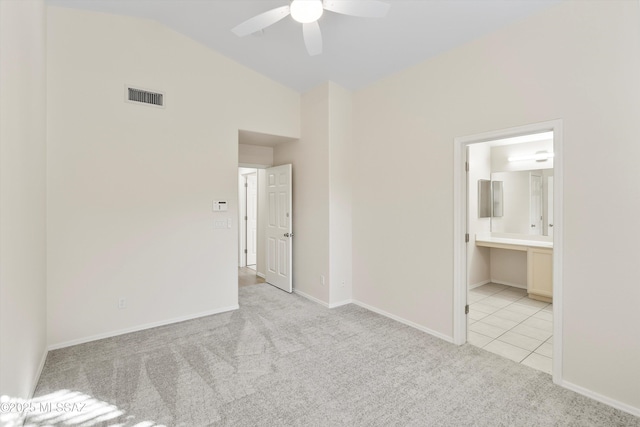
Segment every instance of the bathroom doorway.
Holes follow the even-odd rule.
[[[561,318],[561,264],[562,244],[559,231],[562,207],[561,122],[555,121],[455,139],[456,177],[456,256],[454,298],[454,339],[457,344],[468,343],[553,375],[555,383],[561,379],[561,332],[558,326]]]

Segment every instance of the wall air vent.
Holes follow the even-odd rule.
[[[164,108],[164,98],[164,93],[141,89],[128,86],[125,86],[126,92],[125,90],[126,101],[134,103],[143,104]]]

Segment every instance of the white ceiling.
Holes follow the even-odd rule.
[[[510,24],[562,0],[386,0],[391,6],[388,16],[380,19],[351,17],[327,12],[319,20],[324,42],[324,52],[320,55],[311,57],[306,53],[300,24],[288,17],[266,29],[263,33],[240,38],[229,31],[234,26],[264,11],[287,4],[288,0],[47,0],[50,5],[69,7],[146,18],[155,20],[272,79],[300,92],[304,92],[323,82],[330,80],[349,89],[356,90],[388,75]]]

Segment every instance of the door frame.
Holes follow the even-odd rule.
[[[467,231],[467,180],[465,167],[467,146],[488,141],[550,131],[554,132],[554,220],[553,283],[553,360],[552,378],[555,384],[562,384],[563,352],[562,319],[563,307],[562,292],[563,284],[562,280],[563,236],[563,124],[561,119],[549,121],[454,138],[454,240],[453,337],[453,342],[458,345],[466,344],[467,330],[467,316],[464,311],[467,301],[467,247],[465,241],[465,235]]]

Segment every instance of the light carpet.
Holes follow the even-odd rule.
[[[552,384],[550,376],[470,345],[456,346],[357,306],[349,305],[330,310],[296,295],[290,295],[266,284],[240,288],[240,310],[102,340],[50,352],[33,402],[46,405],[27,417],[26,426],[64,425],[173,426],[521,426],[640,426],[640,419]]]

